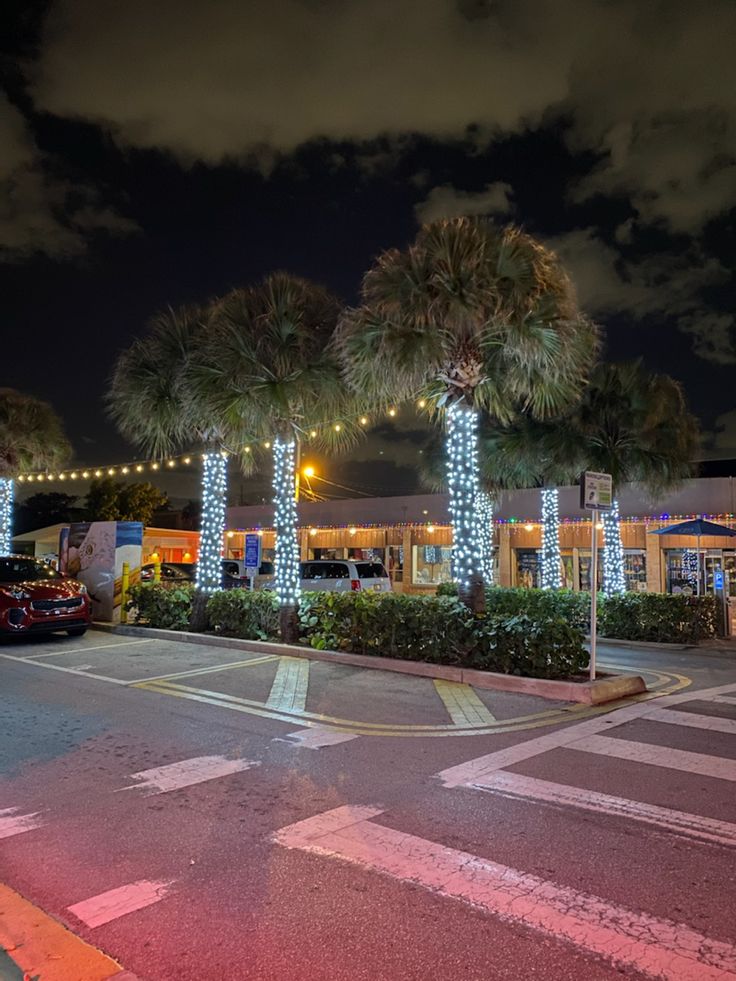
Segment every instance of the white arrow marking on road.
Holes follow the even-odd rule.
[[[279,845],[345,861],[413,885],[420,885],[436,894],[482,909],[506,922],[536,930],[604,958],[617,966],[633,968],[660,981],[736,981],[736,949],[730,944],[710,940],[687,926],[610,904],[598,897],[546,881],[533,875],[369,821],[383,812],[378,808],[344,806],[279,830],[272,838]]]
[[[337,744],[357,738],[357,735],[328,729],[317,726],[310,728],[297,730],[290,733],[285,737],[279,738],[279,741],[286,741],[298,744],[301,748],[317,749],[327,746]]]
[[[252,767],[260,765],[259,761],[253,761],[241,759],[231,759],[221,756],[204,756],[189,759],[141,771],[131,774],[131,778],[139,782],[135,786],[121,789],[138,789],[150,791],[154,794],[166,793],[246,770]]]
[[[68,907],[67,910],[90,927],[97,927],[120,917],[158,902],[166,895],[173,881],[155,881],[141,880],[102,893]]]
[[[18,834],[29,831],[42,826],[44,822],[37,817],[40,812],[36,812],[25,814],[17,814],[18,808],[8,808],[4,809],[0,809],[0,839],[11,837]]]

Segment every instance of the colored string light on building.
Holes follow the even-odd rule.
[[[276,436],[273,447],[274,528],[276,533],[274,559],[275,587],[280,607],[292,607],[297,605],[300,597],[300,555],[297,528],[297,508],[295,496],[295,444],[294,440],[287,442]]]
[[[221,556],[225,517],[227,474],[227,455],[221,452],[211,451],[203,455],[201,527],[199,557],[196,569],[196,587],[207,594],[220,589],[222,575]]]
[[[478,415],[475,410],[455,403],[447,410],[447,465],[449,505],[453,531],[453,577],[465,588],[469,587],[472,579],[481,575],[481,551],[478,514],[475,510],[479,488],[478,445]]]
[[[541,491],[542,499],[542,548],[540,584],[542,589],[558,589],[562,587],[561,556],[559,541],[559,495],[556,488],[546,488]]]
[[[624,568],[624,553],[620,525],[620,515],[618,501],[614,500],[610,511],[602,511],[602,520],[604,532],[603,575],[603,591],[606,596],[612,596],[626,591],[626,582]]]
[[[0,478],[0,554],[6,555],[11,553],[12,531],[13,502],[14,494],[14,481],[10,478]]]

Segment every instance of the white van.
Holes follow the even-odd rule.
[[[388,592],[392,590],[389,576],[382,563],[372,560],[354,560],[331,559],[327,560],[308,560],[300,563],[301,590],[305,592],[312,591],[359,591]],[[275,589],[275,584],[272,580],[264,584],[263,589]]]

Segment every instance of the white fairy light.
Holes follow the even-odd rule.
[[[557,488],[543,488],[542,493],[542,551],[540,584],[542,589],[558,589],[562,587],[561,566],[561,556],[559,544],[559,516],[558,493]]]
[[[618,501],[614,500],[611,510],[601,512],[604,532],[603,577],[603,591],[606,596],[610,596],[627,591],[624,570],[624,551],[621,537],[620,516]]]
[[[10,554],[11,550],[13,505],[14,491],[14,481],[10,478],[0,478],[0,554],[5,555]]]
[[[481,571],[485,585],[493,584],[493,505],[491,497],[487,492],[479,490],[476,507],[478,517],[481,555]]]
[[[476,510],[479,488],[478,445],[478,415],[475,410],[455,403],[447,410],[447,480],[449,496],[449,507],[453,532],[453,577],[463,588],[468,588],[473,578],[482,576],[481,563],[482,557],[478,515]]]
[[[696,550],[690,548],[686,548],[683,554],[682,568],[684,577],[687,581],[693,590],[697,590],[698,580],[698,573],[699,569],[698,554]]]
[[[225,513],[227,474],[227,461],[222,453],[215,451],[203,453],[202,499],[200,543],[199,557],[196,569],[196,587],[206,593],[212,593],[220,588],[222,575],[221,560]]]
[[[295,441],[286,442],[277,436],[273,444],[273,474],[275,547],[274,566],[276,594],[281,607],[292,607],[297,605],[300,597],[300,552],[297,531],[297,509],[295,495]]]

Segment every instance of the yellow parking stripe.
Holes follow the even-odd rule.
[[[295,712],[301,712],[305,711],[308,687],[310,662],[306,659],[284,656],[280,660],[274,681],[265,706],[278,711]]]
[[[454,724],[462,726],[486,726],[497,721],[495,717],[477,695],[470,685],[437,679],[433,681],[435,688]]]

